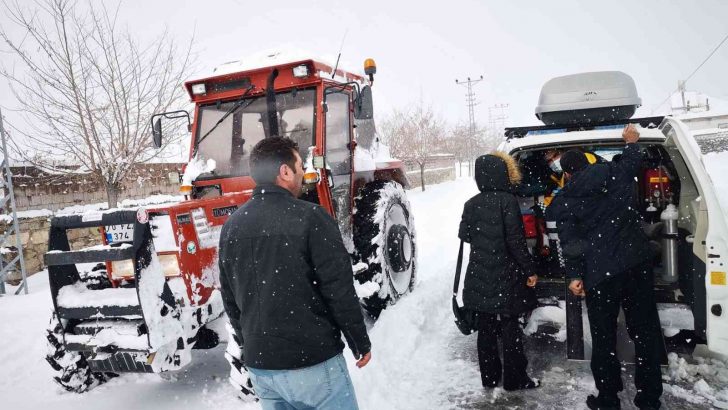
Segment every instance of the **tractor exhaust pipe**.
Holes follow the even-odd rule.
[[[274,88],[274,82],[279,74],[278,68],[274,68],[268,77],[266,88],[266,99],[268,119],[269,136],[279,136],[279,127],[277,113],[275,89]]]

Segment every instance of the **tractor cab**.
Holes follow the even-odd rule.
[[[365,68],[369,79],[337,69],[313,60],[303,60],[257,69],[220,75],[185,83],[186,87],[195,107],[191,128],[192,134],[190,161],[182,180],[181,192],[191,199],[207,199],[251,190],[255,184],[250,175],[250,152],[257,142],[271,136],[284,136],[297,141],[306,170],[304,199],[320,204],[333,215],[348,214],[349,208],[343,198],[351,196],[354,148],[359,143],[365,149],[370,148],[375,139],[373,126],[357,127],[358,123],[373,121],[373,108],[370,88],[376,68],[372,59],[367,61]],[[169,113],[154,115],[153,121],[156,140],[161,145],[162,121]],[[351,221],[340,220],[343,229]]]

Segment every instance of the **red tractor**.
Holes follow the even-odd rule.
[[[241,69],[184,84],[195,106],[192,120],[185,110],[154,115],[152,119],[154,146],[161,146],[163,121],[186,117],[192,136],[190,159],[183,176],[181,190],[187,200],[173,205],[126,210],[113,210],[52,218],[48,252],[45,256],[55,311],[47,334],[51,349],[46,359],[57,372],[56,380],[69,391],[82,392],[121,372],[159,372],[178,369],[190,362],[192,349],[216,347],[226,323],[218,285],[217,257],[220,230],[229,215],[250,198],[255,183],[249,175],[249,152],[258,141],[276,134],[297,140],[306,169],[302,199],[321,205],[337,220],[354,265],[354,284],[364,309],[375,319],[385,307],[413,289],[417,260],[412,212],[404,190],[408,183],[401,161],[389,157],[388,149],[379,142],[374,128],[371,86],[376,69],[372,59],[365,63],[366,78],[311,59],[252,69]],[[69,235],[74,229],[99,227],[102,244],[91,248],[71,250]],[[232,365],[231,380],[239,388],[247,383],[240,369],[238,344],[230,337],[226,356]]]

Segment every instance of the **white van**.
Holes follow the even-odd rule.
[[[643,216],[645,231],[651,239],[656,292],[659,303],[685,304],[692,310],[695,335],[711,354],[724,358],[728,358],[728,235],[728,218],[721,208],[719,193],[705,169],[700,146],[685,124],[671,117],[630,118],[640,104],[632,78],[621,72],[597,72],[579,74],[553,79],[544,85],[536,114],[546,125],[541,126],[506,128],[506,139],[498,148],[517,158],[524,175],[524,182],[518,190],[527,238],[532,252],[539,260],[541,280],[538,286],[539,297],[566,298],[569,359],[583,359],[581,303],[566,290],[566,280],[558,260],[558,248],[549,235],[543,215],[550,196],[559,184],[558,174],[550,170],[546,157],[556,150],[581,149],[600,161],[618,160],[624,145],[621,135],[624,124],[635,123],[640,133],[639,143],[643,154],[643,166],[634,188],[639,194],[637,203],[633,204]]]

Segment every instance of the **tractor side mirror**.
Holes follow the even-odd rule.
[[[152,134],[154,147],[158,149],[161,148],[162,144],[162,127],[161,123],[162,117],[160,116],[154,121],[152,129]]]
[[[374,114],[372,94],[371,87],[367,85],[363,87],[357,96],[355,103],[354,117],[361,120],[372,119]]]
[[[152,115],[151,120],[152,127],[151,127],[153,143],[154,147],[158,149],[162,147],[162,118],[172,119],[185,118],[187,119],[187,129],[189,133],[191,130],[191,120],[190,116],[188,112],[184,110],[178,110],[176,111],[166,112]]]

